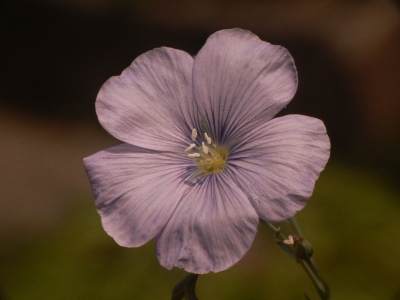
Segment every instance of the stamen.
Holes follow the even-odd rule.
[[[204,143],[203,141],[202,143],[202,151],[206,154],[208,154],[209,151],[208,148]]]
[[[207,132],[204,133],[205,139],[206,139],[208,144],[210,145],[212,142],[211,138],[208,136]]]
[[[197,137],[197,130],[195,129],[192,130],[192,136],[191,134],[192,141],[195,141]]]
[[[195,145],[193,142],[192,145],[191,143],[189,147],[185,149],[185,152],[187,152],[191,150],[195,147]]]
[[[223,171],[225,167],[228,155],[228,150],[224,147],[217,146],[215,142],[213,145],[212,141],[207,132],[203,131],[204,133],[204,138],[201,138],[201,135],[199,141],[197,141],[198,133],[196,129],[192,129],[191,137],[193,142],[184,150],[190,158],[194,158],[199,167],[200,174],[206,174],[217,173]]]

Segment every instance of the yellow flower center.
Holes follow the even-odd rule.
[[[202,141],[200,146],[197,147],[195,143],[190,144],[190,146],[184,152],[189,152],[187,156],[194,158],[197,163],[202,174],[208,174],[221,172],[224,169],[228,155],[228,151],[225,147],[221,147],[212,142],[212,140],[207,133],[204,133],[204,141]],[[193,128],[191,137],[193,142],[195,142],[197,138],[197,130]]]

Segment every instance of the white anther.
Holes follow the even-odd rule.
[[[189,157],[196,158],[202,156],[198,153],[194,153],[192,154],[188,154]]]
[[[189,147],[185,149],[185,152],[187,152],[191,150],[195,147],[195,145],[193,142],[192,145],[191,143]]]
[[[208,144],[210,145],[212,142],[211,138],[208,136],[207,132],[204,133],[205,139],[206,139]]]
[[[293,236],[289,235],[287,240],[285,240],[282,242],[289,245],[293,245],[294,244],[294,240]]]
[[[197,131],[198,130],[194,129],[193,128],[191,136],[193,142],[194,141],[195,141],[197,137]]]
[[[202,143],[202,151],[206,154],[208,154],[209,151],[208,148],[204,143],[203,141]]]

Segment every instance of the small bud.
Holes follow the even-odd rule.
[[[293,248],[294,254],[297,260],[302,260],[309,261],[313,253],[313,249],[310,243],[305,239],[304,238],[295,236],[294,239],[294,243]]]

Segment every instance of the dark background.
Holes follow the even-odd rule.
[[[4,1],[0,3],[0,260],[0,291],[5,299],[167,299],[172,286],[185,274],[180,270],[167,271],[157,264],[153,243],[137,249],[125,249],[118,246],[102,230],[82,163],[82,158],[118,143],[101,128],[96,119],[94,104],[98,90],[109,77],[119,74],[140,54],[156,47],[168,46],[196,54],[210,34],[220,29],[238,27],[251,30],[263,40],[286,47],[295,59],[299,76],[299,88],[294,100],[280,114],[296,113],[320,118],[325,122],[332,144],[332,157],[316,186],[310,202],[298,217],[308,238],[315,248],[315,258],[331,286],[333,299],[400,299],[398,286],[399,268],[400,180],[400,13],[398,3],[389,1],[246,1],[204,0],[174,1],[33,0],[29,1]],[[305,290],[316,299],[313,288],[299,267],[277,250],[270,233],[261,227],[255,243],[245,258],[230,270],[200,277],[198,287],[200,299],[299,299]]]

